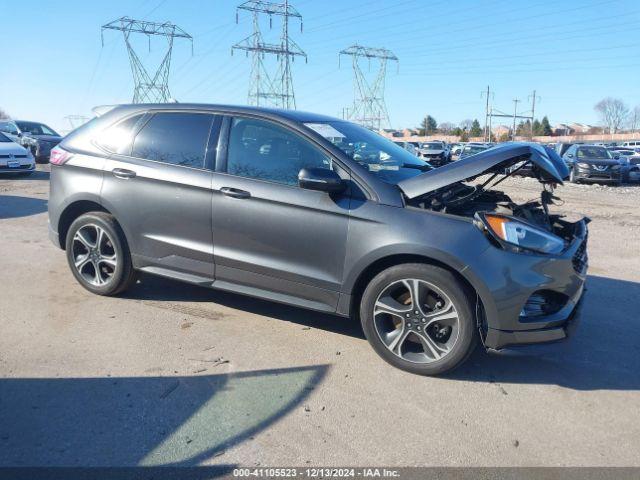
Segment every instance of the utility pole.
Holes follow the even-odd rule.
[[[514,104],[513,123],[512,137],[512,141],[516,140],[515,139],[516,133],[516,128],[517,108],[517,104],[521,101],[517,98],[513,100]]]
[[[484,92],[480,95],[486,95],[486,100],[485,117],[484,136],[484,140],[486,141],[490,141],[489,124],[489,108],[490,88],[491,87],[487,86],[486,94]]]
[[[253,16],[253,34],[232,46],[232,55],[235,50],[242,50],[252,55],[252,65],[248,97],[248,104],[259,106],[264,104],[288,109],[295,109],[296,105],[292,78],[291,63],[298,55],[307,58],[306,53],[289,37],[289,17],[299,18],[302,32],[302,16],[287,0],[283,3],[276,3],[259,0],[248,0],[237,7],[236,22],[238,21],[238,12],[242,10],[251,12]],[[282,16],[282,31],[279,44],[264,42],[260,28],[259,19],[260,14],[269,16],[269,24],[272,25],[272,16]],[[269,74],[263,60],[266,54],[276,55],[278,62],[278,69],[273,75]]]
[[[134,93],[132,103],[167,103],[171,98],[168,83],[174,38],[182,38],[190,40],[193,54],[193,37],[177,26],[168,22],[160,23],[137,20],[126,17],[121,18],[104,25],[101,28],[102,45],[104,46],[104,30],[115,30],[122,31],[129,58],[134,82]],[[152,76],[149,71],[144,65],[135,50],[130,38],[133,33],[146,35],[150,48],[152,36],[160,36],[165,38],[167,42],[166,52],[160,64]]]
[[[354,99],[352,108],[347,118],[355,121],[368,128],[379,131],[383,124],[390,127],[390,122],[388,112],[384,98],[384,92],[386,80],[386,69],[388,61],[399,61],[395,54],[387,49],[366,47],[355,44],[339,52],[339,62],[342,55],[352,56],[352,65],[354,77]],[[368,81],[358,62],[361,58],[366,58],[370,66],[371,59],[377,60],[379,64],[378,72],[372,84]]]
[[[532,94],[529,98],[530,98],[532,102],[531,119],[531,140],[533,140],[533,134],[534,136],[533,127],[533,123],[535,119],[535,111],[536,99],[539,98],[536,94],[536,90],[534,90]]]

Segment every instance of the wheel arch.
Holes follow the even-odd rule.
[[[78,200],[67,205],[61,214],[58,223],[58,236],[60,247],[64,250],[66,246],[66,237],[70,226],[78,217],[89,212],[98,211],[110,214],[112,213],[102,205],[92,200]]]
[[[361,271],[353,283],[350,293],[350,300],[349,311],[352,317],[357,317],[359,314],[359,303],[366,287],[375,276],[384,270],[393,266],[401,264],[414,263],[419,263],[436,266],[448,271],[457,278],[468,292],[477,307],[474,313],[476,317],[485,315],[486,310],[489,299],[484,291],[484,286],[478,284],[478,278],[471,274],[465,266],[461,269],[455,267],[450,263],[440,258],[426,254],[410,253],[396,253],[377,258]],[[480,321],[485,321],[481,317]]]

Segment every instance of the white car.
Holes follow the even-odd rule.
[[[29,174],[35,170],[35,160],[31,152],[10,139],[5,134],[0,133],[0,173],[18,173]]]

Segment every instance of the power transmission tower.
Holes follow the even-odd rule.
[[[249,0],[238,6],[236,13],[236,23],[238,19],[238,14],[240,10],[251,12],[253,19],[253,34],[232,46],[232,55],[234,50],[244,50],[248,56],[251,52],[252,59],[248,99],[249,105],[269,105],[289,109],[295,109],[296,105],[291,68],[291,64],[297,55],[306,58],[306,53],[289,37],[289,18],[294,17],[300,19],[300,29],[302,33],[302,16],[287,0],[283,3],[275,3],[258,0]],[[273,16],[282,16],[282,30],[279,44],[265,42],[262,35],[259,22],[261,14],[268,15],[271,29]],[[267,54],[276,55],[278,63],[277,71],[270,76],[263,60]]]
[[[534,133],[533,128],[533,124],[535,117],[535,109],[536,101],[540,101],[541,99],[540,97],[536,95],[536,90],[534,90],[532,94],[528,98],[532,101],[532,105],[531,116],[532,117],[531,124],[531,139],[533,139]]]
[[[522,112],[518,113],[517,108],[518,104],[523,101],[519,99],[513,99],[514,105],[514,110],[512,114],[505,113],[505,112],[495,109],[493,106],[489,107],[487,115],[488,117],[488,122],[489,138],[490,138],[492,127],[492,120],[494,117],[501,118],[510,118],[513,122],[511,139],[514,140],[516,135],[516,119],[529,120],[532,124],[534,119],[535,100],[534,99],[533,107],[531,111],[531,115],[525,115],[529,112]],[[535,90],[534,92],[534,98],[535,96]]]
[[[355,44],[339,52],[339,60],[342,55],[351,56],[354,76],[354,101],[347,118],[371,129],[380,130],[383,124],[390,128],[390,122],[388,112],[384,98],[384,92],[386,80],[387,61],[395,61],[397,65],[399,60],[390,50],[383,48],[370,48]],[[363,58],[367,58],[370,69],[371,59],[377,60],[379,65],[377,74],[372,83],[368,82],[359,62]]]
[[[104,46],[104,30],[113,30],[122,31],[130,62],[134,83],[133,103],[167,103],[171,97],[168,84],[174,38],[183,38],[190,41],[193,55],[193,38],[182,29],[169,22],[161,23],[149,22],[122,17],[101,27],[102,42]],[[159,66],[152,76],[136,52],[130,38],[133,33],[147,35],[150,52],[152,36],[160,36],[165,38],[167,42],[166,52]]]
[[[481,98],[485,97],[486,99],[485,117],[484,136],[484,141],[487,142],[491,141],[490,122],[490,116],[489,118],[490,110],[490,98],[493,98],[493,94],[490,90],[490,86],[487,86],[486,92],[481,92]]]

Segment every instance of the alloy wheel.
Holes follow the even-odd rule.
[[[403,279],[389,284],[380,294],[375,303],[373,313],[375,330],[383,344],[395,355],[406,361],[423,364],[439,361],[451,352],[458,339],[460,327],[460,319],[457,309],[447,294],[431,283],[417,279]]]
[[[101,287],[106,285],[112,281],[117,265],[117,257],[113,241],[104,228],[94,224],[88,224],[81,227],[74,235],[72,244],[74,265],[77,271],[84,280],[91,285]]]

